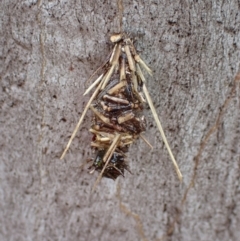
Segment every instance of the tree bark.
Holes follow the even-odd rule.
[[[123,1],[123,29],[133,38],[142,58],[150,66],[154,73],[154,78],[147,78],[147,85],[164,128],[166,135],[183,175],[183,183],[179,182],[169,156],[148,107],[145,112],[149,124],[145,136],[155,148],[151,152],[141,139],[133,144],[128,155],[129,164],[133,175],[126,173],[125,178],[119,178],[116,182],[103,178],[95,193],[90,193],[98,173],[90,175],[85,168],[79,168],[84,161],[94,156],[90,147],[91,135],[88,131],[91,120],[90,112],[86,117],[64,160],[59,159],[82,112],[90,96],[83,97],[84,83],[93,72],[105,62],[113,47],[109,40],[110,35],[119,31],[119,9],[116,1],[80,0],[25,1],[4,0],[0,2],[1,16],[1,85],[0,92],[1,120],[1,163],[0,240],[112,240],[116,241],[121,240],[239,240],[240,204],[240,102],[239,97],[240,67],[240,6],[237,0],[229,1],[166,1]]]

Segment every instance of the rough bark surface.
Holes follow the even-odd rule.
[[[89,114],[63,161],[59,158],[78,120],[89,97],[83,98],[84,82],[106,59],[113,46],[109,42],[110,33],[118,32],[119,21],[117,1],[43,0],[27,0],[23,1],[1,0],[0,5],[1,29],[0,40],[1,44],[0,89],[1,126],[0,147],[1,152],[0,173],[0,240],[64,240],[68,241],[121,240],[205,240],[239,240],[240,206],[240,101],[239,74],[240,54],[240,6],[238,0],[226,1],[213,0],[195,1],[191,0],[173,1],[130,1],[124,0],[123,26],[125,31],[136,37],[136,46],[142,57],[154,72],[154,78],[148,78],[148,87],[166,133],[167,137],[184,177],[183,182],[180,184],[149,110],[145,110],[148,123],[146,136],[155,148],[151,152],[141,139],[132,147],[128,157],[133,175],[129,174],[115,182],[107,179],[102,180],[95,193],[90,194],[96,175],[91,175],[79,167],[87,159],[93,156],[90,146],[91,136],[88,131],[91,119]]]

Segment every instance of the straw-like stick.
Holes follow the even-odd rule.
[[[141,134],[140,133],[140,137],[152,150],[153,148],[153,147],[147,139]]]
[[[150,108],[151,110],[156,123],[162,137],[163,141],[165,144],[172,161],[177,173],[179,180],[182,181],[182,175],[177,163],[172,152],[165,135],[159,119],[156,111],[150,96],[145,84],[144,82],[143,85],[143,90]]]
[[[148,103],[151,110],[156,123],[161,135],[167,149],[171,159],[175,168],[180,181],[182,181],[182,175],[177,163],[172,152],[167,140],[161,124],[155,108],[152,101],[148,91],[146,85],[145,86],[146,81],[144,76],[139,65],[137,63],[136,65],[137,69],[137,73],[138,75],[141,79],[143,83],[143,91],[147,100]]]
[[[63,159],[70,146],[72,142],[72,141],[76,135],[77,132],[86,114],[88,109],[91,104],[91,103],[97,95],[101,87],[101,83],[100,83],[93,94],[92,95],[87,104],[83,112],[81,117],[80,117],[79,121],[76,126],[66,147],[61,157],[59,158],[62,159]]]
[[[94,184],[92,191],[93,191],[97,188],[96,187],[100,181],[105,170],[115,150],[117,146],[118,141],[120,140],[121,134],[116,134],[115,138],[114,138],[112,143],[108,150],[105,154],[103,158],[103,161],[106,160],[105,164],[95,183]]]
[[[83,96],[84,96],[90,92],[98,83],[102,80],[103,74],[99,76],[92,85],[89,86],[88,89],[84,92]]]

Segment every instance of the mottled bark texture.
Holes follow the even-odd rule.
[[[146,136],[154,147],[152,152],[141,139],[132,146],[128,158],[133,175],[129,174],[115,182],[107,179],[102,180],[95,193],[89,195],[97,174],[89,175],[85,169],[81,170],[80,165],[87,159],[93,156],[90,146],[91,136],[88,131],[92,119],[89,112],[64,161],[59,158],[78,120],[89,97],[82,97],[84,89],[83,83],[106,59],[113,46],[108,42],[110,34],[119,31],[118,7],[116,1],[44,0],[0,0],[1,26],[1,63],[0,68],[1,86],[0,90],[1,126],[0,146],[1,150],[0,217],[0,240],[64,240],[68,241],[121,240],[170,240],[174,241],[209,240],[239,240],[240,206],[240,123],[239,78],[240,28],[240,10],[239,1],[204,0],[200,1],[187,0],[177,1],[161,0],[143,1],[124,1],[123,29],[136,39],[135,43],[142,57],[154,72],[154,78],[148,78],[148,87],[164,127],[168,139],[184,177],[181,185],[148,108],[145,113],[148,123]]]

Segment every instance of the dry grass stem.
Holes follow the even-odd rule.
[[[162,137],[164,143],[167,149],[174,166],[178,176],[179,180],[182,181],[182,175],[177,163],[172,152],[167,140],[161,124],[154,106],[148,91],[145,84],[143,84],[143,90],[150,108],[151,110],[156,123]]]

